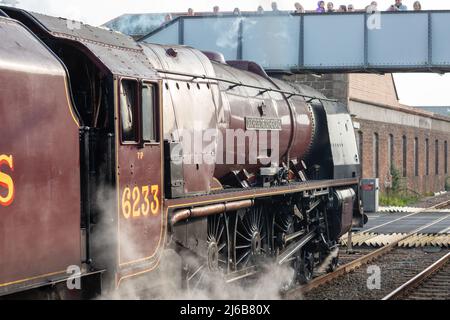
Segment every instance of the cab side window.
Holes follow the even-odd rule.
[[[156,106],[156,97],[155,86],[150,84],[144,83],[142,87],[142,137],[144,142],[157,142],[157,127],[155,122]]]
[[[138,142],[138,119],[137,114],[138,98],[137,94],[138,86],[138,82],[131,80],[122,80],[120,90],[120,107],[121,127],[122,142]]]

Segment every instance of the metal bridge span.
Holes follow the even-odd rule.
[[[202,50],[222,52],[227,60],[248,60],[257,62],[267,70],[299,73],[308,72],[326,73],[351,72],[432,72],[441,73],[450,72],[450,11],[423,11],[419,12],[386,12],[371,14],[365,13],[307,14],[298,15],[284,14],[245,15],[241,16],[209,16],[179,17],[144,37],[140,41],[164,44],[178,44],[191,46]]]

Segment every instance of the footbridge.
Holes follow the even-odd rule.
[[[360,72],[380,73],[389,72],[424,72],[445,73],[450,71],[450,11],[428,11],[414,12],[383,12],[367,13],[363,12],[324,14],[291,14],[287,13],[256,15],[228,16],[206,16],[180,17],[166,24],[144,37],[140,41],[163,44],[176,44],[192,46],[201,50],[222,52],[227,60],[250,60],[261,64],[266,70],[297,73],[311,72],[316,73]]]

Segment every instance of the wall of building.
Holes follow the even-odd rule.
[[[328,97],[331,97],[340,101],[346,104],[348,100],[349,94],[349,74],[325,74],[320,76],[309,74],[295,74],[297,75],[288,76],[284,77],[284,80],[289,81],[301,83],[305,85],[309,86],[319,91]]]
[[[450,143],[450,118],[448,118],[399,104],[395,84],[391,75],[343,74],[331,74],[320,77],[313,75],[295,75],[284,78],[285,80],[303,83],[316,89],[328,97],[337,99],[347,105],[354,119],[356,136],[361,138],[362,156],[363,178],[372,178],[378,175],[382,191],[392,184],[389,153],[389,136],[392,135],[393,142],[392,153],[392,164],[400,173],[402,186],[423,194],[444,190],[446,180],[449,175],[448,143]],[[438,140],[438,171],[436,172],[436,156],[435,144]],[[428,175],[426,169],[427,159],[426,144],[427,138],[429,142],[428,167]],[[403,150],[404,136],[406,140],[406,151]],[[447,142],[447,156],[445,152],[445,146]],[[416,140],[417,148],[413,147]],[[447,157],[447,167],[444,165]],[[378,162],[378,170],[375,168]]]
[[[445,185],[445,180],[448,175],[448,162],[446,172],[444,150],[445,142],[450,143],[450,133],[399,125],[395,125],[360,119],[356,120],[360,125],[360,129],[356,131],[358,136],[362,136],[362,143],[363,177],[376,177],[376,170],[374,167],[376,163],[375,147],[376,133],[378,136],[378,176],[381,188],[384,189],[391,185],[392,179],[390,168],[389,151],[389,135],[392,135],[394,143],[392,154],[393,158],[393,166],[397,169],[401,176],[403,181],[403,185],[411,190],[422,193],[434,192],[443,190]],[[438,166],[438,172],[436,172],[435,141],[438,140],[438,153],[439,157]],[[404,162],[403,137],[406,137],[406,165]],[[429,142],[428,163],[428,175],[426,168],[427,159],[426,144],[426,138]],[[416,159],[414,144],[416,138],[418,144],[417,149],[418,153]],[[406,176],[404,176],[405,167],[406,166]],[[416,171],[416,161],[418,166]]]

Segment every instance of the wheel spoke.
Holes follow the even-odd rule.
[[[275,227],[279,228],[281,231],[285,231],[285,229],[280,226],[276,221],[275,224],[274,222]]]
[[[204,268],[204,265],[200,266],[188,279],[188,280],[192,280],[195,276],[196,275]]]
[[[248,263],[250,260],[252,256],[253,255],[249,255],[244,263],[243,267],[245,268],[248,264]]]
[[[221,241],[221,239],[225,226],[223,225],[217,238],[217,241]]]
[[[261,207],[258,211],[258,224],[257,224],[260,231],[262,228],[261,222],[263,221],[263,216],[262,209]]]
[[[216,266],[218,262],[222,270],[229,270],[229,263],[230,259],[229,254],[230,254],[228,249],[230,245],[229,240],[228,233],[226,229],[227,225],[227,218],[225,214],[213,216],[208,217],[207,223],[208,237],[208,247],[207,260],[205,264],[206,269],[203,271],[207,273],[211,266],[215,266]],[[188,279],[193,283],[198,279],[199,275],[193,275]],[[217,252],[211,252],[208,250],[213,250]],[[195,273],[199,272],[201,270],[197,270]],[[209,260],[211,259],[215,259],[215,261]],[[216,246],[211,246],[212,243]],[[214,267],[214,271],[216,271]]]
[[[242,224],[243,224],[246,233],[251,236],[253,232],[252,227],[250,220],[250,219],[246,218],[248,219],[243,220]],[[247,224],[243,223],[246,222],[247,222]]]
[[[236,228],[233,232],[236,238],[233,249],[234,261],[234,267],[238,270],[257,263],[254,257],[261,255],[268,255],[271,251],[271,246],[269,239],[272,234],[272,229],[274,220],[265,216],[266,211],[262,205],[258,205],[245,211],[245,214],[240,214],[236,216]],[[274,217],[271,214],[270,217]]]
[[[215,231],[214,235],[217,236],[220,225],[220,216],[215,219],[216,220],[217,220]],[[220,238],[217,238],[217,240],[218,242]]]
[[[236,264],[238,265],[238,264],[242,262],[245,258],[246,257],[249,255],[250,255],[250,253],[252,252],[248,251],[246,253],[242,255],[242,257],[238,260]]]
[[[226,243],[224,243],[218,247],[218,252],[222,251],[226,246]]]
[[[204,272],[202,272],[200,276],[193,289],[196,290],[194,289],[198,289],[197,288],[201,282],[206,273]]]
[[[242,229],[244,233],[248,234],[249,233],[247,229],[243,219],[239,219],[237,225],[237,229]]]
[[[251,238],[248,238],[238,231],[237,230],[237,234],[241,237],[245,239],[246,239],[246,240],[251,242]]]
[[[250,225],[253,226],[255,224],[256,218],[256,210],[252,210],[250,217],[251,217],[250,221]]]
[[[212,219],[212,226],[211,231],[214,236],[216,235],[215,229],[216,231],[216,227],[218,224],[218,220],[217,216],[214,216]]]

